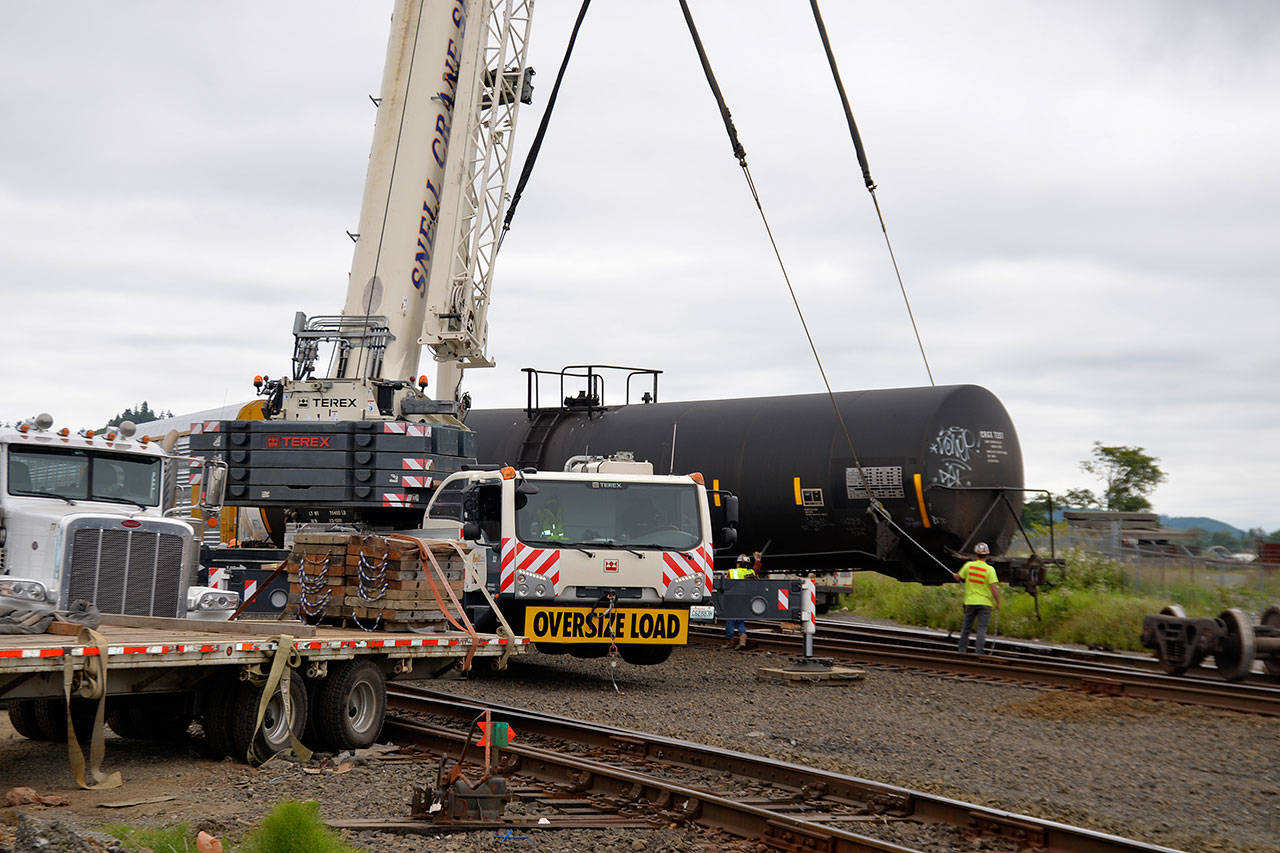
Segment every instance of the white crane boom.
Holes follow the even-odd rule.
[[[454,399],[464,367],[493,366],[487,354],[487,313],[497,241],[507,200],[505,190],[519,105],[528,85],[525,65],[533,0],[398,0],[394,10],[357,239],[343,314],[351,322],[359,318],[384,318],[390,337],[382,353],[355,342],[335,375],[356,379],[409,379],[417,374],[422,345],[428,346],[439,364],[437,397]]]

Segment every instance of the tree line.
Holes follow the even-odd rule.
[[[1161,483],[1167,481],[1167,473],[1159,466],[1159,459],[1148,454],[1143,447],[1109,446],[1095,441],[1089,458],[1079,463],[1081,470],[1101,481],[1101,489],[1097,493],[1087,488],[1073,488],[1059,494],[1039,495],[1025,502],[1022,514],[1023,526],[1045,527],[1050,523],[1049,510],[1051,497],[1054,511],[1069,509],[1145,512],[1153,508],[1148,496]],[[1261,528],[1251,529],[1241,536],[1229,531],[1211,531],[1193,526],[1190,531],[1196,535],[1199,546],[1221,545],[1232,551],[1252,550],[1254,540],[1259,538],[1280,542],[1280,529],[1268,533]]]

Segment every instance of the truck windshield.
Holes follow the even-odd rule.
[[[61,498],[69,500],[98,500],[136,504],[144,507],[159,505],[161,465],[160,459],[101,453],[86,450],[38,449],[16,449],[11,446],[8,453],[7,488],[9,494]]]
[[[517,504],[516,525],[519,538],[529,544],[556,545],[574,544],[607,547],[687,550],[697,547],[702,541],[697,488],[691,484],[596,481],[564,481],[537,479],[537,493],[527,495],[523,505]]]

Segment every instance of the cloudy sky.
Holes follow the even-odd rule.
[[[1095,441],[1146,447],[1170,475],[1152,497],[1162,513],[1213,516],[1242,527],[1280,528],[1280,294],[1280,7],[1252,2],[827,2],[823,9],[937,383],[980,383],[1001,398],[1018,428],[1030,487],[1096,487],[1077,467]],[[391,2],[279,2],[51,4],[3,0],[0,43],[0,283],[5,299],[0,331],[0,421],[48,410],[71,427],[95,425],[139,400],[180,413],[249,399],[253,374],[286,372],[293,312],[334,313],[342,306],[360,202]],[[470,373],[467,384],[480,407],[523,405],[522,367],[604,362],[662,368],[665,400],[815,392],[823,387],[674,2],[597,1],[588,18],[541,159],[497,266],[489,341],[498,369]],[[927,385],[928,381],[809,13],[803,0],[696,0],[691,4],[810,325],[837,390]],[[537,125],[578,3],[539,0],[531,39],[537,102],[520,116],[520,161]]]

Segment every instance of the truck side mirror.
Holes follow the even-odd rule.
[[[736,495],[726,494],[722,497],[725,507],[725,518],[727,526],[737,529],[739,521],[739,500]]]
[[[719,495],[724,508],[724,514],[725,526],[721,528],[712,545],[717,549],[730,549],[738,542],[739,504],[738,497],[729,493],[721,491]]]
[[[462,531],[462,538],[469,541],[477,541],[481,539],[481,528],[478,522],[474,521],[468,521],[463,524]]]
[[[216,511],[220,509],[224,504],[228,475],[228,469],[225,462],[218,460],[206,460],[199,495],[198,505],[203,511]]]

